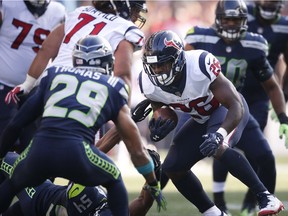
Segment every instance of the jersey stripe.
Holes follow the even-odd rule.
[[[268,53],[268,48],[267,44],[257,41],[245,40],[240,40],[241,45],[246,48],[250,48],[257,49],[264,51],[267,56]]]
[[[188,35],[185,39],[185,40],[188,44],[197,43],[197,42],[202,43],[200,42],[209,43],[216,44],[220,39],[220,38],[215,36],[199,35]]]
[[[202,73],[210,80],[211,80],[211,77],[206,69],[205,60],[205,59],[208,54],[208,52],[202,52],[199,58],[199,66]],[[210,62],[211,65],[212,62]],[[209,60],[211,61],[211,59]]]
[[[288,26],[282,25],[271,25],[271,27],[273,30],[273,32],[282,33],[283,33],[287,34],[288,32]]]
[[[107,82],[113,87],[115,87],[118,81],[118,78],[114,77],[110,77]]]

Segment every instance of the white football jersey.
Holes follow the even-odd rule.
[[[188,113],[192,116],[194,120],[201,124],[206,122],[209,118],[211,114],[215,109],[219,107],[219,102],[215,99],[213,94],[209,88],[210,84],[214,81],[221,71],[221,67],[219,61],[212,54],[202,50],[193,50],[191,51],[184,51],[185,56],[186,60],[186,69],[187,70],[183,69],[183,73],[186,73],[186,81],[182,87],[184,89],[182,93],[180,92],[176,92],[174,94],[164,91],[159,87],[154,85],[153,84],[146,73],[142,72],[139,77],[139,81],[140,87],[144,95],[149,99],[156,102],[161,102],[168,105],[172,106],[175,110],[179,110],[183,112]]]
[[[33,16],[27,8],[23,0],[14,1],[8,0],[2,0],[2,6],[1,10],[2,18],[2,25],[0,29],[0,83],[8,86],[13,87],[24,82],[29,68],[40,46],[49,33],[59,24],[65,20],[66,12],[65,8],[61,3],[51,1],[47,9],[43,15],[37,18]]]
[[[120,41],[125,40],[129,41],[134,44],[135,50],[139,49],[143,46],[144,40],[144,35],[142,31],[132,22],[116,15],[103,13],[97,10],[91,6],[86,6],[78,8],[69,14],[65,23],[65,35],[61,45],[57,56],[54,60],[49,66],[56,65],[73,66],[72,57],[72,52],[74,47],[78,40],[87,35],[98,35],[103,37],[108,40],[114,52],[117,48]]]

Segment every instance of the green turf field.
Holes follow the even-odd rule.
[[[164,194],[168,203],[167,210],[159,213],[156,210],[156,204],[151,208],[147,216],[196,216],[201,215],[196,208],[192,205],[184,198],[177,192],[173,184],[170,181],[167,186],[163,191]],[[239,216],[241,206],[244,195],[246,188],[240,181],[229,175],[227,180],[226,187],[226,199],[228,207],[233,216]],[[276,157],[277,170],[277,174],[276,193],[277,197],[283,201],[286,209],[285,211],[279,214],[279,216],[288,216],[288,160],[286,156],[282,157]],[[206,159],[200,162],[192,169],[202,182],[203,186],[208,193],[211,198],[212,196],[211,192],[212,184],[212,179],[211,175],[212,171],[211,161],[210,159]],[[134,199],[138,194],[138,192],[144,182],[143,178],[136,173],[128,175],[124,173],[124,179],[129,195],[130,200]]]
[[[157,212],[155,202],[154,204],[147,215],[148,216],[196,216],[201,215],[197,209],[193,206],[188,203],[185,199],[178,194],[174,192],[167,192],[169,193],[165,193],[166,199],[168,203],[167,210],[159,213]],[[229,192],[225,195],[228,201],[228,207],[230,211],[233,216],[239,216],[239,208],[241,208],[240,203],[241,205],[242,198],[244,195],[243,191],[240,191],[236,192]],[[278,192],[277,195],[280,199],[285,200],[286,200],[285,206],[288,207],[287,198],[288,191],[284,191],[282,192]],[[287,210],[279,214],[279,216],[286,216],[288,215],[288,211]],[[135,193],[131,193],[129,194],[131,199],[135,197],[136,195]]]
[[[163,193],[168,203],[167,210],[159,213],[156,210],[156,204],[151,208],[147,215],[148,216],[196,216],[201,215],[196,208],[181,196],[170,181],[163,191]],[[281,216],[288,216],[288,158],[286,153],[284,156],[276,156],[277,173],[276,192],[277,197],[283,201],[286,210],[278,215]],[[123,157],[121,161],[126,160],[124,163],[117,163],[122,173],[125,184],[129,194],[130,201],[136,197],[140,191],[141,188],[144,183],[144,179],[136,170],[128,159]],[[228,207],[233,216],[239,216],[242,201],[246,188],[240,181],[229,175],[226,184],[226,199]],[[208,159],[198,162],[192,170],[198,176],[209,195],[211,198],[212,184],[212,172],[211,159]],[[67,184],[66,180],[61,179],[57,179],[58,184]],[[161,153],[161,158],[165,158],[165,153]]]

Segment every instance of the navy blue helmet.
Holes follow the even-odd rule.
[[[244,1],[242,0],[220,0],[217,4],[216,10],[215,27],[219,35],[224,38],[232,41],[238,39],[246,32],[248,28],[247,23],[247,15],[248,17],[247,7]],[[233,25],[228,25],[226,21],[227,19],[231,19],[234,20],[235,24]]]
[[[112,49],[108,41],[102,37],[101,36],[93,35],[89,35],[79,40],[76,44],[73,51],[73,66],[76,67],[87,68],[90,70],[96,71],[105,74],[111,75],[113,71],[114,59]]]
[[[175,33],[168,30],[163,30],[165,31],[160,31],[153,34],[147,39],[144,50],[143,58],[143,62],[144,70],[147,74],[152,83],[157,86],[168,86],[174,81],[176,76],[181,73],[186,61],[184,55],[183,47],[184,47],[183,43],[179,36]],[[153,65],[161,65],[169,63],[171,64],[170,71],[166,71],[166,73],[156,74],[153,69]]]

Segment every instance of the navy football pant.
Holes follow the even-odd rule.
[[[236,146],[238,148],[243,151],[245,155],[249,161],[253,166],[259,177],[270,193],[274,193],[275,189],[276,181],[276,168],[275,159],[272,151],[264,135],[255,119],[251,114],[248,123],[244,130],[241,138]],[[214,159],[213,170],[213,180],[216,182],[225,182],[228,172],[223,165],[218,161]]]
[[[206,124],[200,124],[191,119],[186,122],[184,126],[180,129],[176,135],[165,159],[163,163],[163,170],[171,179],[173,183],[181,194],[198,208],[202,213],[214,205],[205,192],[200,182],[190,169],[200,160],[204,158],[199,149],[199,147],[204,140],[202,137],[205,133],[214,132],[219,128],[225,117],[228,110],[222,106],[215,110]],[[229,172],[253,190],[254,193],[265,191],[266,189],[259,179],[246,159],[239,153],[231,148],[228,148],[219,160],[226,165]],[[231,146],[236,145],[240,138],[243,130],[247,123],[249,116],[248,108],[246,102],[243,100],[245,111],[243,118],[230,139]]]

